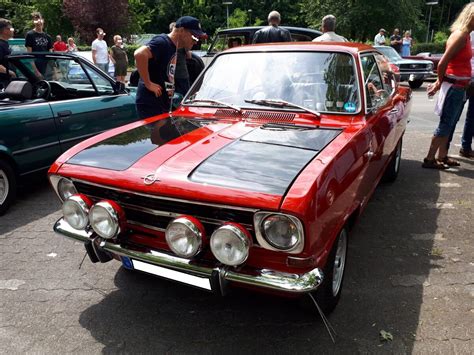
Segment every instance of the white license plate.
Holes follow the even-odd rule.
[[[158,276],[190,285],[211,291],[211,287],[210,280],[207,278],[200,277],[192,275],[169,269],[155,265],[150,264],[137,260],[131,259],[134,269]]]

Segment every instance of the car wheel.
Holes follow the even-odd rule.
[[[3,215],[7,210],[13,201],[15,197],[16,191],[16,183],[15,174],[11,166],[6,162],[0,159],[0,215]]]
[[[422,79],[418,79],[416,80],[408,81],[410,88],[415,89],[416,89],[422,86],[423,82],[423,80]]]
[[[324,313],[327,315],[333,311],[337,304],[340,298],[342,289],[347,256],[348,234],[346,226],[340,232],[333,246],[326,264],[323,270],[324,276],[323,282],[317,290],[313,291],[313,296]]]
[[[402,139],[400,139],[399,143],[398,143],[395,151],[394,154],[391,159],[382,178],[383,182],[394,182],[397,178],[400,168],[401,159],[402,151]]]

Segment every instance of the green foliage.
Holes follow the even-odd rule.
[[[1,0],[0,16],[11,20],[15,29],[15,33],[14,37],[24,37],[28,31],[34,27],[31,18],[31,14],[33,11],[37,11],[41,12],[45,20],[45,31],[54,38],[58,34],[62,34],[64,37],[73,34],[73,28],[69,20],[62,16],[62,0],[52,0],[48,1],[42,0]]]
[[[15,37],[22,37],[33,27],[30,16],[32,11],[42,11],[46,21],[45,31],[52,36],[60,33],[64,37],[73,35],[77,43],[90,44],[95,37],[95,28],[100,26],[108,33],[106,39],[111,45],[112,37],[116,33],[126,36],[130,34],[150,33],[155,34],[168,32],[169,23],[184,15],[191,15],[200,19],[203,28],[210,36],[219,28],[226,28],[226,6],[222,6],[222,0],[115,0],[111,1],[99,0],[0,0],[0,16],[12,20],[16,32]],[[391,32],[396,26],[403,32],[410,29],[416,41],[425,41],[428,30],[428,9],[432,10],[429,31],[433,30],[437,33],[434,41],[441,44],[446,40],[442,33],[448,33],[448,28],[467,0],[442,0],[438,5],[427,7],[424,0],[400,0],[396,1],[364,0],[235,0],[229,7],[230,16],[229,21],[232,27],[250,25],[265,25],[268,14],[272,9],[281,12],[283,25],[320,28],[322,17],[330,13],[337,17],[337,32],[353,41],[363,41],[372,40],[380,28],[384,27]]]
[[[449,36],[444,32],[440,31],[439,31],[435,33],[434,38],[434,43],[439,44],[445,44]]]
[[[231,16],[229,16],[229,25],[231,28],[236,27],[242,27],[248,25],[248,22],[249,18],[247,12],[242,10],[238,8],[236,8],[233,12]]]

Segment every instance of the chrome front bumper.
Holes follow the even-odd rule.
[[[104,251],[131,259],[134,267],[139,270],[196,287],[219,292],[225,295],[228,282],[244,284],[249,286],[287,293],[299,294],[307,293],[318,288],[324,278],[321,270],[317,268],[303,274],[297,274],[287,273],[265,269],[259,269],[243,270],[221,265],[212,267],[195,264],[193,260],[186,259],[153,250],[137,249],[131,246],[126,247],[102,239],[97,247]],[[96,235],[92,232],[73,229],[62,217],[54,226],[54,231],[63,236],[86,243],[95,239]]]

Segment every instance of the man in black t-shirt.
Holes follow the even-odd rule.
[[[25,39],[25,45],[28,52],[46,52],[51,51],[53,47],[53,43],[51,37],[47,33],[43,32],[44,24],[44,20],[39,12],[33,12],[31,16],[32,16],[34,27],[33,29],[27,32]],[[35,73],[38,77],[42,77],[46,71],[47,61],[41,60],[35,60],[36,69],[36,73]]]
[[[268,16],[268,24],[270,25],[259,30],[254,34],[253,38],[252,43],[260,43],[283,42],[291,42],[291,35],[289,31],[279,26],[281,21],[281,17],[278,11],[271,11]]]
[[[2,18],[0,18],[0,90],[4,89],[8,84],[10,78],[15,76],[14,72],[8,69],[8,63],[7,56],[11,54],[11,51],[9,47],[8,41],[13,35],[13,30],[12,25],[10,21]]]
[[[399,54],[401,54],[402,46],[402,40],[400,35],[399,34],[399,29],[397,28],[395,28],[393,34],[390,38],[390,43],[391,47],[395,49]]]
[[[170,34],[161,34],[154,37],[144,46],[137,49],[134,54],[135,58],[136,66],[140,75],[140,79],[137,87],[136,102],[137,111],[140,118],[146,118],[167,112],[170,108],[170,99],[173,95],[174,91],[174,80],[177,58],[177,49],[182,48],[190,50],[200,37],[205,35],[200,26],[199,20],[190,16],[183,16],[176,21],[175,27]]]

